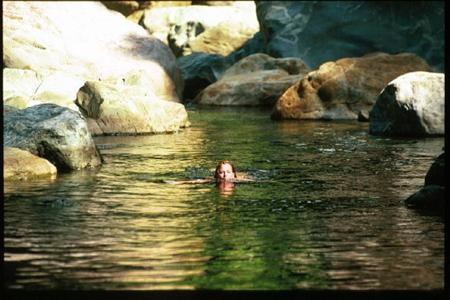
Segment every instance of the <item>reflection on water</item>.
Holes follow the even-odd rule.
[[[223,181],[224,182],[219,182],[215,185],[223,196],[231,196],[235,188],[235,183],[231,182]]]
[[[443,288],[444,260],[444,226],[442,217],[422,214],[405,208],[403,200],[423,185],[425,175],[434,158],[442,152],[445,139],[394,139],[368,136],[367,123],[349,122],[271,122],[266,111],[238,108],[189,110],[192,127],[174,134],[131,137],[99,137],[95,139],[105,159],[104,165],[97,169],[60,175],[55,181],[23,182],[19,184],[4,183],[4,206],[5,288],[110,289],[358,289],[430,289]],[[213,183],[171,185],[163,181],[209,178],[218,160],[228,159],[234,162],[238,170],[256,178],[256,182],[221,186]]]

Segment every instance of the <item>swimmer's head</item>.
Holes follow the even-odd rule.
[[[216,167],[214,177],[217,181],[229,181],[234,179],[237,177],[234,165],[231,162],[227,160],[221,160]]]

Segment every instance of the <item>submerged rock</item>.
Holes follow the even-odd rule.
[[[435,160],[426,174],[424,187],[423,187],[417,192],[412,195],[405,200],[405,204],[410,208],[438,213],[443,215],[445,210],[445,187],[446,183],[445,166],[445,151]]]
[[[445,131],[445,75],[442,73],[418,72],[413,72],[403,75],[390,82],[383,90],[380,94],[373,108],[370,113],[370,122],[369,133],[376,135],[403,136],[429,136],[444,135]]]
[[[405,53],[394,55],[383,53],[373,53],[361,57],[340,59],[335,62],[328,62],[321,65],[319,69],[309,73],[288,89],[284,93],[276,102],[271,117],[276,120],[285,119],[356,119],[361,111],[370,111],[380,92],[390,81],[403,74],[420,70],[428,71],[432,68],[422,59],[412,53]]]
[[[21,110],[12,111],[5,114],[3,123],[4,127],[4,146],[18,148],[29,151],[33,154],[46,159],[52,163],[60,171],[66,171],[98,166],[102,163],[100,154],[97,150],[84,118],[80,113],[67,108],[52,104],[41,104]]]
[[[443,213],[445,208],[445,187],[438,185],[427,185],[422,188],[417,192],[412,195],[405,200],[406,207],[422,210],[434,211],[439,213]]]
[[[57,171],[56,167],[47,160],[34,155],[27,151],[12,147],[4,147],[3,152],[3,180],[8,181],[42,179],[46,178],[53,179],[56,177]]]

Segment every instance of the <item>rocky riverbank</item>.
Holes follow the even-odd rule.
[[[400,3],[374,2],[320,2],[182,1],[40,2],[3,2],[3,58],[4,148],[18,149],[48,160],[59,172],[101,165],[101,155],[96,149],[91,137],[99,135],[172,133],[191,125],[184,104],[192,102],[202,105],[264,106],[273,108],[272,120],[297,119],[358,119],[370,122],[370,134],[413,137],[444,136],[444,5],[440,2],[419,2],[413,6]],[[65,152],[68,148],[85,153],[82,159],[78,154]],[[35,178],[31,176],[12,176],[4,179]],[[48,175],[54,178],[54,169],[49,168]],[[11,161],[5,158],[3,163],[9,167]]]

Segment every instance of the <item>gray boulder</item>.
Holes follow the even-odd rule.
[[[60,171],[67,171],[99,166],[101,163],[101,158],[100,154],[97,150],[84,118],[80,113],[67,108],[52,104],[41,104],[21,110],[11,111],[4,116],[4,147],[13,147],[28,151],[35,155],[46,159],[54,165]]]
[[[264,52],[274,57],[299,57],[307,64],[314,69],[326,61],[333,61],[345,57],[357,57],[373,52],[397,53],[402,52],[409,52],[414,53],[423,58],[440,72],[444,69],[444,42],[445,14],[443,1],[418,1],[414,3],[399,1],[272,1],[256,1],[256,9],[261,31],[266,42],[266,48]]]
[[[382,91],[378,97],[370,113],[370,119],[369,132],[374,135],[405,136],[423,137],[424,136],[442,136],[445,132],[445,75],[442,73],[420,72],[411,72],[400,76],[389,83]]]

